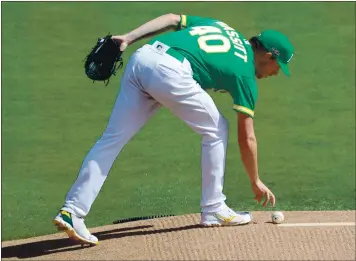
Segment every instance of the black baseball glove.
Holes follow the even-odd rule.
[[[93,81],[104,81],[107,85],[111,76],[116,74],[116,71],[123,66],[122,51],[120,51],[120,46],[115,41],[111,39],[111,35],[107,35],[104,37],[99,39],[94,47],[85,59],[85,64],[84,66],[86,75]],[[116,64],[119,62],[119,65]]]

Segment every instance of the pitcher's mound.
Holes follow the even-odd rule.
[[[299,212],[284,212],[285,216],[284,226],[277,225],[270,223],[270,212],[253,212],[254,222],[248,225],[232,227],[204,228],[199,227],[200,215],[196,214],[132,222],[90,229],[100,240],[100,245],[93,247],[83,247],[79,245],[74,245],[63,233],[23,240],[3,242],[2,249],[2,258],[7,260],[22,259],[49,260],[306,260],[355,260],[355,211]]]

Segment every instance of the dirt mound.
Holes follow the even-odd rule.
[[[306,260],[355,260],[355,211],[327,211],[293,212],[284,212],[286,219],[283,226],[270,223],[270,212],[253,212],[254,222],[248,225],[235,227],[203,228],[199,227],[200,215],[196,214],[131,222],[90,229],[100,239],[100,245],[93,247],[83,247],[79,245],[75,245],[62,233],[22,240],[3,242],[2,247],[2,259],[7,260],[24,259],[47,260]]]

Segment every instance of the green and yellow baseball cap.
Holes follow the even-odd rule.
[[[267,51],[272,53],[273,57],[275,57],[281,68],[284,73],[288,76],[291,75],[288,68],[288,64],[291,60],[294,54],[294,49],[291,43],[287,37],[282,33],[275,30],[265,30],[257,37],[258,39],[267,50]]]

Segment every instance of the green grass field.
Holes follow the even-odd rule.
[[[119,2],[2,2],[2,217],[2,240],[30,237],[56,232],[52,220],[63,203],[65,195],[74,181],[85,155],[104,130],[119,89],[120,75],[115,76],[106,88],[100,83],[93,83],[85,77],[82,61],[98,37],[110,32],[114,34],[124,33],[157,16],[170,12],[219,18],[249,37],[269,28],[280,30],[287,34],[295,47],[296,53],[290,66],[293,77],[281,77],[259,81],[259,99],[256,112],[256,129],[259,146],[260,176],[276,194],[278,210],[320,210],[355,209],[355,3],[249,2],[207,3],[171,2],[140,3]],[[105,184],[86,221],[89,227],[108,224],[117,219],[143,215],[196,213],[200,211],[201,176],[200,167],[200,137],[165,109],[162,109],[124,149],[115,163]],[[255,203],[248,179],[240,162],[236,136],[235,113],[231,110],[232,98],[223,94],[212,94],[220,110],[230,120],[230,133],[225,184],[227,203],[234,208],[250,210],[265,209]],[[145,40],[130,46],[124,56],[125,61]]]

